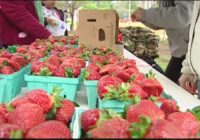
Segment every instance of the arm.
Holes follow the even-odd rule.
[[[192,16],[193,2],[191,1],[175,1],[175,7],[168,7],[152,8],[145,10],[142,16],[142,17],[141,21],[152,25],[157,27],[169,29],[181,29],[186,28],[189,24],[190,26]]]
[[[188,52],[185,59],[182,64],[183,66],[181,70],[181,73],[190,74],[192,74],[193,73],[190,67],[189,62],[189,52]]]
[[[38,20],[33,17],[29,11],[25,8],[25,1],[19,1],[15,0],[17,1],[0,1],[1,11],[4,16],[18,28],[22,31],[23,31],[37,38],[46,39],[50,36],[51,33],[43,26],[40,24]],[[33,1],[28,1],[31,2]]]

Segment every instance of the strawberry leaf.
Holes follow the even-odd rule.
[[[151,120],[147,117],[142,117],[144,116],[140,117],[139,122],[132,123],[129,128],[129,130],[131,134],[131,138],[143,138],[146,134],[147,133],[149,128],[151,124]]]
[[[23,135],[22,131],[20,130],[13,131],[13,129],[10,133],[10,139],[21,139]]]
[[[49,71],[48,67],[45,67],[40,70],[40,75],[43,76],[51,76],[52,74],[53,73]]]
[[[191,112],[200,122],[200,106],[197,106],[195,107],[191,110],[188,109],[187,111]]]
[[[151,70],[144,76],[147,78],[155,78],[155,72],[154,74],[152,70]]]
[[[66,68],[65,71],[65,76],[69,78],[73,78],[74,77],[73,72],[74,71],[70,68]]]

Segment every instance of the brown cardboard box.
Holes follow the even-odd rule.
[[[90,47],[95,47],[93,48],[100,47],[104,47],[111,48],[117,51],[121,49],[116,49],[116,45],[118,33],[118,29],[119,19],[117,12],[114,10],[80,10],[79,13],[79,24],[78,22],[79,28],[78,26],[79,32],[79,45],[83,44],[84,45]]]

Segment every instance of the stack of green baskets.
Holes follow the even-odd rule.
[[[6,82],[6,79],[0,79],[0,103],[4,102],[3,101],[3,97],[6,84],[7,80]]]

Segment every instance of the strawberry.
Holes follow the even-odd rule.
[[[105,64],[107,60],[106,56],[95,55],[91,55],[90,58],[91,63],[96,63]]]
[[[62,68],[58,68],[57,70],[53,71],[53,76],[60,77],[65,77],[65,70]]]
[[[174,100],[170,99],[166,99],[162,104],[160,108],[164,111],[167,116],[172,113],[175,112],[179,112],[179,108]]]
[[[93,70],[86,70],[84,73],[84,79],[87,80],[99,80],[101,77],[101,75],[97,72]]]
[[[122,81],[122,80],[114,76],[112,77],[107,75],[102,77],[101,77],[98,82],[98,94],[100,98],[102,98],[105,96],[103,95],[108,93],[108,88],[110,87],[114,87],[112,86],[116,87],[123,82]]]
[[[97,72],[101,71],[100,70],[100,66],[94,63],[90,63],[86,68],[88,70],[93,70]]]
[[[32,103],[39,105],[44,109],[45,113],[49,112],[52,107],[52,103],[53,105],[51,98],[48,94],[49,93],[45,91],[40,89],[35,89],[37,90],[33,90],[26,95],[28,96],[26,96],[29,102]]]
[[[155,103],[149,100],[143,100],[139,102],[139,103],[129,106],[126,112],[126,119],[130,122],[137,122],[139,121],[139,117],[144,116],[149,117],[152,121],[158,119],[163,119],[165,118],[165,114],[164,113],[161,109],[157,107]]]
[[[2,50],[0,53],[0,56],[4,58],[11,58],[12,56],[12,54],[6,50]]]
[[[15,62],[18,62],[21,67],[25,66],[27,64],[27,60],[25,60],[25,58],[18,54],[15,54],[9,59]]]
[[[99,120],[100,110],[98,109],[90,109],[92,110],[88,110],[82,113],[81,118],[81,125],[84,131],[86,132],[92,128],[96,125],[98,118]]]
[[[75,65],[80,65],[82,69],[83,68],[86,66],[86,63],[84,59],[80,58],[76,58],[76,62]]]
[[[180,131],[184,133],[184,135],[185,135],[190,138],[193,138],[197,136],[200,129],[199,123],[193,114],[189,112],[176,112],[171,114],[167,117],[167,121],[168,120],[172,122],[177,126],[179,127]]]
[[[49,139],[47,138],[52,139],[52,138],[59,139],[63,138],[67,139],[71,138],[71,134],[70,129],[66,127],[67,126],[62,123],[58,121],[52,120],[51,121],[47,121],[40,124],[34,127],[27,133],[26,138],[30,138],[35,139],[33,138]]]
[[[138,68],[136,67],[130,67],[124,70],[124,71],[128,73],[130,75],[132,75],[139,72]]]
[[[9,66],[4,66],[4,67],[0,69],[0,73],[3,74],[10,74],[14,73],[14,70]]]
[[[61,103],[61,107],[57,108],[56,113],[56,120],[61,121],[65,124],[68,124],[70,121],[74,113],[75,109],[74,103],[71,102],[71,101],[64,99]]]
[[[19,65],[20,64],[14,61],[10,60],[9,59],[8,64],[11,68],[12,67],[15,72],[20,70],[21,68],[21,66]]]
[[[120,70],[120,67],[118,65],[112,64],[108,64],[110,65],[106,65],[101,68],[99,73],[102,75],[107,75],[107,74],[111,75],[115,73],[119,70]]]
[[[132,59],[126,59],[122,61],[125,65],[126,63],[126,68],[132,67],[136,67],[136,61]]]
[[[156,96],[156,97],[161,95],[163,91],[163,87],[162,86],[158,80],[154,78],[145,78],[140,84],[140,85],[145,92],[148,93],[148,97],[149,96],[153,95],[151,96]]]
[[[178,138],[187,138],[187,136],[182,133],[182,132],[179,127],[180,126],[175,125],[171,122],[166,120],[162,120],[162,119],[160,120],[155,120],[153,121],[148,133],[145,137],[146,138],[173,138],[171,139]]]
[[[137,72],[139,73],[136,73],[132,74],[130,79],[129,82],[131,82],[131,83],[140,85],[141,83],[145,78],[145,77],[143,73]]]
[[[29,103],[24,103],[26,104],[22,104],[16,107],[14,111],[10,113],[6,116],[8,120],[8,123],[15,124],[22,128],[23,132],[26,132],[33,127],[45,121],[45,117],[43,108],[38,105]]]
[[[8,112],[6,105],[2,104],[0,106],[0,124],[8,123],[7,122],[6,116]]]
[[[130,80],[130,75],[126,72],[123,70],[119,70],[119,68],[115,75],[119,78],[124,82],[128,82],[129,78]]]
[[[59,67],[60,65],[60,61],[61,63],[60,57],[56,56],[57,55],[52,55],[48,58],[47,62],[48,60],[48,64],[55,65],[53,66]]]
[[[14,108],[15,108],[20,105],[26,103],[30,103],[27,97],[25,96],[21,96],[23,97],[19,97],[12,101],[11,104]]]
[[[22,138],[23,136],[22,129],[18,126],[14,124],[10,124],[6,123],[5,124],[1,124],[0,127],[0,135],[1,133],[0,138],[7,138],[5,139],[14,138]]]
[[[91,138],[117,138],[115,139],[124,138],[130,138],[129,126],[129,122],[123,119],[118,118],[114,118],[114,119],[107,120],[102,122],[100,126],[97,128],[93,129],[90,131],[88,133]]]
[[[131,86],[129,90],[130,95],[129,96],[129,97],[133,97],[137,95],[138,95],[143,99],[147,98],[148,96],[148,94],[144,91],[143,90],[139,85],[135,84],[131,84]]]
[[[110,64],[114,64],[118,62],[119,62],[120,58],[119,60],[119,57],[115,56],[111,57],[109,57],[108,60],[109,65]]]
[[[28,46],[22,46],[24,47],[20,46],[22,47],[17,47],[17,49],[16,53],[20,53],[25,54],[28,52],[28,48],[27,50]]]

